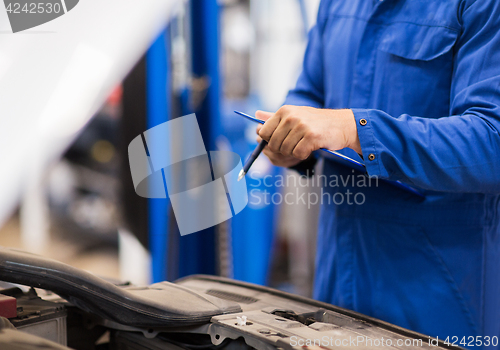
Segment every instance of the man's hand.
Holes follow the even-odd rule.
[[[269,143],[264,152],[274,165],[286,167],[293,166],[308,158],[313,151],[323,148],[335,151],[345,148],[351,148],[361,154],[361,150],[354,116],[351,110],[347,109],[342,110],[320,109],[310,107],[292,106],[283,106],[275,113],[257,111],[256,116],[260,119],[266,120],[265,124],[258,127],[257,132],[260,137]]]
[[[268,146],[266,146],[263,151],[263,152],[269,159],[273,165],[283,167],[293,167],[303,161],[292,156],[286,156],[278,152],[274,152],[270,150]],[[274,113],[261,111],[256,111],[256,117],[266,121],[274,115]],[[259,135],[260,130],[262,129],[263,125],[259,125],[257,128],[257,135]],[[257,141],[259,144],[262,140],[261,136],[257,136]]]

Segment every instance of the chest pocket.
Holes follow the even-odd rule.
[[[406,23],[393,23],[386,28],[378,48],[381,51],[407,59],[411,60],[430,61],[450,52],[458,38],[458,31],[446,27],[421,25]]]
[[[458,38],[458,32],[443,26],[428,26],[405,23],[394,23],[386,27],[381,36],[377,49],[374,85],[375,91],[383,91],[376,102],[375,106],[393,115],[400,115],[404,113],[432,118],[436,118],[449,115],[451,86],[452,82],[454,46]]]

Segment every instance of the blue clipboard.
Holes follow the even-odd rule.
[[[368,176],[365,164],[361,162],[357,161],[338,152],[322,148],[320,151],[328,153],[328,158],[336,161],[346,166],[350,167],[363,173]],[[399,181],[388,180],[384,179],[379,179],[382,181],[390,184],[394,186],[423,198],[426,198],[421,192],[414,188]],[[233,111],[237,114],[257,123],[264,124],[265,121],[239,111]]]

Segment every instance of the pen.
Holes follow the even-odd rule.
[[[267,146],[267,141],[263,140],[262,140],[253,152],[246,162],[243,168],[240,172],[238,177],[238,181],[240,181],[246,174],[249,170],[250,168],[266,146]],[[258,123],[263,124],[266,122],[262,120],[251,116],[242,112],[236,111],[234,111],[235,113],[240,115],[246,118]]]
[[[240,172],[238,177],[238,181],[240,181],[246,174],[249,170],[252,165],[259,156],[268,143],[264,140],[262,140],[252,153],[251,155],[246,162],[243,168]]]

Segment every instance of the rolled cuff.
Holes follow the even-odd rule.
[[[380,159],[380,150],[377,149],[376,144],[376,140],[372,124],[377,122],[376,117],[372,116],[369,110],[361,109],[352,109],[355,119],[357,127],[357,131],[367,172],[369,176],[376,176],[384,178],[389,176]]]

